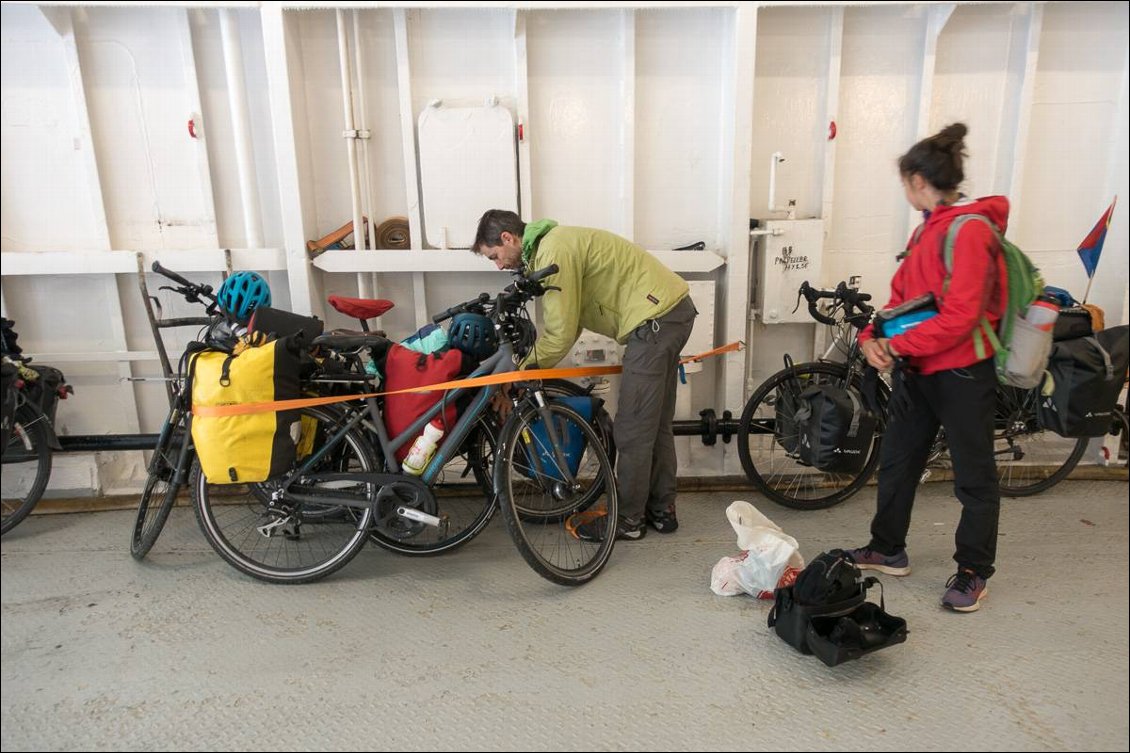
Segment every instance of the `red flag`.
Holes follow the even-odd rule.
[[[1078,246],[1077,251],[1087,272],[1088,278],[1092,278],[1095,272],[1112,216],[1113,210],[1117,201],[1117,196],[1090,232]]]

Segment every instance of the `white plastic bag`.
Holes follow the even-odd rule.
[[[726,596],[747,593],[759,598],[772,598],[773,590],[804,568],[804,561],[798,550],[798,543],[747,501],[735,501],[726,510],[727,517],[736,532],[738,545],[743,551],[735,556],[722,558],[712,569],[711,589],[715,594]]]

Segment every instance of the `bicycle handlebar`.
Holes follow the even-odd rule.
[[[182,295],[188,302],[199,302],[201,296],[213,304],[218,304],[211,285],[202,285],[191,282],[179,274],[162,266],[159,261],[154,261],[151,267],[152,271],[165,277],[179,284],[181,288],[169,288]]]
[[[558,265],[553,264],[542,269],[526,274],[521,271],[513,272],[514,282],[506,288],[504,292],[499,295],[499,303],[515,299],[528,299],[542,295],[549,290],[556,289],[551,286],[543,286],[540,281],[560,271]],[[468,311],[481,311],[485,305],[491,300],[492,296],[487,293],[481,293],[478,297],[449,308],[433,316],[432,321],[437,324],[460,313]]]
[[[480,308],[490,300],[491,296],[486,293],[481,293],[477,298],[461,303],[449,308],[438,314],[433,315],[432,320],[435,324],[441,322],[456,315],[476,308]]]
[[[816,303],[822,299],[829,299],[839,301],[844,304],[847,318],[857,316],[852,309],[858,309],[861,316],[870,317],[874,309],[864,302],[871,300],[871,295],[848,288],[846,283],[841,281],[833,291],[816,289],[809,285],[808,281],[804,281],[798,290],[797,308],[802,297],[807,301],[810,316],[817,321],[829,325],[836,325],[837,321],[832,317],[822,314],[817,308]]]

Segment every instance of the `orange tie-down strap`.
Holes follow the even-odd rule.
[[[451,390],[458,388],[468,388],[502,384],[511,382],[574,378],[617,374],[622,372],[622,367],[618,366],[561,368],[515,371],[443,382],[424,386],[385,392],[265,402],[193,407],[192,414],[198,417],[226,417],[304,408],[396,394]],[[679,365],[700,361],[708,357],[739,350],[744,346],[741,342],[734,342],[706,352],[681,359]]]

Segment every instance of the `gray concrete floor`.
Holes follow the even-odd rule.
[[[1126,482],[1067,482],[1041,497],[1004,502],[997,575],[982,611],[967,616],[942,611],[937,602],[952,570],[952,537],[959,510],[947,483],[922,487],[909,543],[914,573],[903,580],[884,576],[888,611],[909,620],[909,642],[833,669],[795,652],[765,627],[768,604],[745,597],[718,597],[709,592],[709,570],[720,557],[737,552],[723,509],[734,499],[747,498],[798,540],[807,558],[834,546],[864,544],[874,500],[873,489],[830,511],[792,512],[742,491],[683,494],[680,532],[619,545],[603,575],[580,589],[563,589],[539,578],[520,558],[497,518],[482,536],[457,553],[414,560],[369,547],[339,574],[312,586],[271,586],[243,577],[212,554],[188,510],[178,508],[148,561],[138,565],[128,555],[129,512],[34,516],[2,540],[2,746],[4,750],[302,749],[307,750],[561,749],[1126,750],[1128,745],[1128,503]]]

